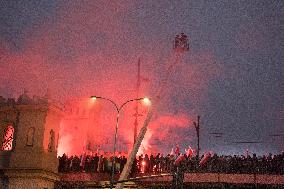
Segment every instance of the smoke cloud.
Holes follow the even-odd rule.
[[[141,71],[142,79],[139,97],[155,95],[161,83],[161,79],[165,77],[165,71],[169,65],[175,58],[172,48],[172,34],[162,34],[162,38],[139,30],[132,21],[135,4],[128,0],[123,3],[111,1],[85,1],[81,2],[66,2],[56,8],[56,14],[41,18],[39,22],[33,24],[28,28],[23,28],[20,40],[16,41],[16,45],[9,40],[1,39],[0,76],[0,94],[7,97],[11,96],[16,97],[23,93],[24,89],[28,90],[30,95],[37,95],[42,96],[49,90],[53,98],[71,107],[74,113],[70,113],[70,107],[66,110],[67,116],[61,124],[61,130],[59,144],[59,153],[79,154],[86,149],[88,139],[93,144],[92,149],[97,150],[101,148],[106,151],[112,150],[116,113],[114,107],[106,101],[100,101],[100,106],[95,115],[83,122],[74,117],[76,107],[80,116],[83,111],[92,112],[87,99],[92,95],[102,96],[114,100],[117,104],[121,104],[127,100],[136,98],[137,65],[138,58],[141,58]],[[200,107],[207,95],[207,91],[211,81],[222,73],[222,68],[212,52],[196,51],[189,51],[184,57],[172,74],[163,94],[159,108],[151,123],[141,148],[140,152],[154,153],[159,152],[167,153],[176,142],[185,147],[192,142],[194,129],[192,125],[193,118],[201,111]],[[133,128],[135,103],[129,103],[121,112],[118,135],[119,139],[118,146],[118,151],[127,151],[132,147],[133,139]],[[139,119],[139,129],[143,123],[147,113],[147,108],[140,103],[139,108],[142,115]],[[67,118],[75,120],[70,122]]]

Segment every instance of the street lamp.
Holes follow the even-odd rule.
[[[119,121],[120,112],[125,105],[130,102],[143,100],[143,102],[147,105],[151,105],[151,103],[150,99],[145,97],[146,98],[137,98],[129,100],[128,100],[121,105],[122,106],[118,106],[113,100],[99,96],[91,96],[91,99],[95,101],[97,99],[101,99],[106,100],[112,103],[115,107],[117,112],[116,121],[115,133],[114,142],[113,153],[112,170],[111,178],[110,183],[110,189],[114,188],[113,187],[114,175],[115,167],[114,169],[115,163],[115,156],[116,150],[117,136]]]

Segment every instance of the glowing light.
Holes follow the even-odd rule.
[[[8,151],[12,150],[13,140],[14,130],[13,126],[9,125],[5,130],[4,139],[2,145],[2,150],[7,151]]]
[[[90,99],[90,102],[93,103],[97,100],[97,97],[96,96],[92,96]]]
[[[151,105],[151,102],[149,98],[145,97],[143,100],[144,104],[149,105]]]
[[[143,161],[141,162],[141,166],[142,164],[140,172],[143,173],[145,173],[145,169],[146,163],[147,162]]]

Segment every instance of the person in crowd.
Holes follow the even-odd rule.
[[[249,154],[240,156],[236,155],[223,156],[223,155],[219,156],[216,154],[202,156],[199,158],[193,155],[184,154],[185,159],[184,163],[186,168],[185,171],[190,172],[201,172],[226,173],[267,174],[284,174],[284,151],[283,153],[275,155],[270,154],[266,156],[257,157],[256,153],[250,156]],[[59,159],[58,171],[63,173],[74,172],[92,172],[96,173],[111,172],[111,167],[112,159],[109,159],[103,155],[98,156],[98,154],[93,155],[69,156],[69,157],[64,153]],[[167,156],[163,156],[159,153],[155,156],[151,154],[150,158],[147,154],[139,156],[133,163],[131,172],[131,176],[142,173],[148,174],[148,173],[171,172],[173,169],[174,163],[177,157],[173,154],[168,154]],[[116,159],[115,172],[117,173],[121,173],[127,161],[126,156],[115,157],[111,157]]]

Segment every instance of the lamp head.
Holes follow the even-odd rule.
[[[98,98],[96,96],[92,96],[90,97],[92,100],[96,100]]]
[[[143,98],[143,100],[144,104],[149,105],[151,105],[151,100],[148,98],[147,97]]]

